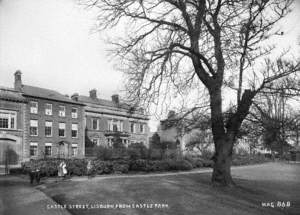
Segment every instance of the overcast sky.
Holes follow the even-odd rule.
[[[24,84],[32,85],[56,90],[62,93],[71,95],[75,92],[86,95],[90,89],[96,88],[100,97],[109,99],[112,94],[117,93],[122,89],[122,75],[113,69],[113,62],[109,62],[106,51],[108,48],[100,37],[99,33],[91,33],[91,29],[95,23],[95,14],[82,8],[82,7],[76,4],[76,0],[0,0],[0,86],[13,87],[13,73],[18,69],[22,71]],[[297,38],[300,39],[300,27],[299,23],[300,17],[300,1],[296,1],[295,11],[289,15],[288,19],[282,23],[285,29],[285,36],[277,41],[282,45],[292,45],[296,43]],[[156,128],[154,121],[151,125],[152,131]],[[294,52],[299,54],[299,51]]]

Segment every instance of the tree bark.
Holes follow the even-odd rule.
[[[213,172],[212,175],[212,181],[213,185],[227,186],[231,186],[235,184],[234,183],[231,176],[231,167],[232,155],[233,145],[234,141],[233,140],[225,139],[227,140],[223,140],[216,144],[217,145],[216,152],[213,158],[214,162]]]
[[[247,115],[251,105],[256,92],[255,91],[245,90],[242,97],[241,102],[238,106],[236,112],[231,115],[227,121],[226,126],[223,118],[222,105],[222,101],[221,92],[220,88],[217,87],[210,91],[210,95],[212,127],[212,131],[214,140],[215,148],[215,153],[213,157],[214,165],[212,177],[212,183],[215,185],[230,186],[234,185],[231,175],[231,170],[230,172],[232,158],[233,146],[237,135],[243,120],[244,120]]]

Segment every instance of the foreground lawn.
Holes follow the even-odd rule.
[[[95,178],[81,182],[69,181],[58,183],[47,184],[40,189],[51,197],[58,203],[62,205],[66,204],[69,211],[73,214],[165,214],[207,214],[212,215],[225,214],[237,214],[241,215],[252,214],[300,214],[300,164],[267,163],[260,165],[244,167],[233,170],[232,173],[238,186],[234,188],[218,188],[210,186],[210,174],[191,174],[181,175],[152,177],[152,176],[132,178],[119,178],[107,179]],[[116,207],[116,204],[123,204],[122,207],[131,207],[129,208],[111,208],[107,209],[93,208],[108,205]],[[77,204],[88,204],[89,209],[71,209]],[[291,207],[277,207],[278,201],[286,203],[290,201]],[[263,208],[262,203],[266,203]],[[271,207],[273,202],[274,208]]]

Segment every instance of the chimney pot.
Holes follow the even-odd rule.
[[[79,94],[78,93],[74,93],[71,97],[72,100],[77,101],[78,101],[79,97]]]
[[[174,110],[170,110],[168,113],[167,119],[168,118],[169,119],[175,117],[175,111]]]
[[[113,96],[112,94],[112,100],[115,104],[119,104],[119,95],[118,94],[114,94]]]
[[[14,79],[15,77],[14,84],[14,89],[17,91],[22,91],[22,74],[20,70],[17,70],[14,74]]]
[[[97,90],[95,89],[91,89],[93,90],[90,90],[89,94],[90,92],[90,98],[95,99],[97,99]]]

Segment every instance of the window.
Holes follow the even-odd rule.
[[[144,133],[144,124],[140,124],[140,133]]]
[[[112,137],[108,137],[107,140],[107,146],[111,147],[113,144],[113,138]]]
[[[46,121],[45,124],[45,136],[47,137],[51,137],[52,135],[52,122],[50,121]]]
[[[59,123],[59,137],[65,137],[65,130],[66,126],[65,123]]]
[[[108,123],[108,130],[111,131],[123,131],[123,121],[117,120],[109,120]]]
[[[46,103],[45,106],[45,114],[48,115],[52,115],[52,104],[50,104]]]
[[[71,132],[72,138],[77,138],[78,136],[78,124],[72,124],[72,131]]]
[[[38,136],[38,120],[30,120],[30,136]]]
[[[47,156],[51,156],[52,154],[52,143],[45,143],[45,155]]]
[[[72,108],[71,113],[71,117],[74,118],[78,118],[78,109],[76,108]]]
[[[12,111],[0,110],[0,129],[16,129],[16,116],[17,116],[16,112]]]
[[[65,106],[59,106],[59,116],[61,117],[65,117]]]
[[[77,156],[78,152],[78,145],[76,144],[72,144],[72,148],[71,153],[72,156]]]
[[[99,130],[99,120],[95,118],[93,118],[92,121],[92,129],[95,130]]]
[[[30,101],[30,113],[37,114],[38,112],[38,102],[32,101]]]
[[[98,138],[94,138],[93,140],[92,138],[93,145],[95,145],[99,146],[100,144],[100,139]]]
[[[128,139],[123,139],[122,137],[122,144],[127,147],[128,147]]]
[[[34,142],[31,142],[30,145],[30,156],[37,156],[37,151],[38,143]]]
[[[132,121],[130,124],[130,129],[131,133],[135,133],[135,125]]]

